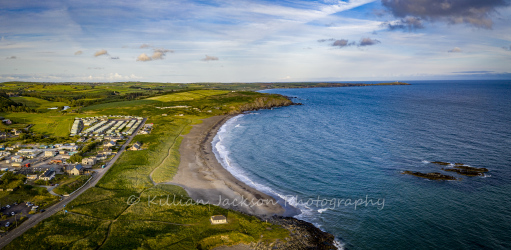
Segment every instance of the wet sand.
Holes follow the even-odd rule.
[[[194,125],[189,134],[183,135],[184,138],[179,149],[181,158],[177,173],[172,180],[172,184],[178,185],[184,188],[193,200],[206,202],[226,208],[240,211],[261,217],[268,217],[274,215],[289,215],[296,212],[291,208],[286,211],[274,198],[259,191],[251,187],[240,181],[233,176],[218,162],[213,152],[211,143],[218,130],[229,118],[234,116],[215,116],[203,120],[203,123]]]

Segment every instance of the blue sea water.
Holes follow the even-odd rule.
[[[511,249],[511,81],[412,81],[410,86],[385,86],[297,89],[280,89],[265,91],[295,97],[294,101],[304,105],[258,111],[238,116],[228,121],[221,129],[213,142],[215,153],[224,166],[239,179],[260,190],[280,199],[286,205],[293,204],[303,212],[295,217],[308,221],[333,234],[346,249]],[[490,170],[485,177],[468,177],[442,171],[442,166],[432,164],[431,161],[460,162],[475,167],[485,167]],[[432,181],[400,173],[405,170],[428,172],[440,172],[462,178],[458,181]]]

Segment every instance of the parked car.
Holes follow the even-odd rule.
[[[7,222],[5,225],[5,227],[9,227],[10,226],[10,222]]]
[[[44,210],[46,209],[44,209],[40,210],[41,213],[46,211]]]
[[[10,205],[6,205],[6,208],[10,208],[11,206]]]
[[[11,212],[11,216],[14,216],[15,214],[15,212]]]

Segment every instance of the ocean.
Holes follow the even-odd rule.
[[[295,217],[312,223],[323,230],[333,234],[344,249],[511,249],[511,81],[410,81],[410,86],[384,86],[266,90],[262,92],[283,94],[303,104],[248,113],[237,116],[225,123],[213,141],[215,154],[224,167],[240,180],[278,199],[284,206],[293,205],[302,211]],[[490,169],[484,176],[469,177],[441,170],[444,166],[432,164],[434,160]],[[406,170],[425,172],[438,172],[461,178],[455,181],[435,181],[402,174]]]

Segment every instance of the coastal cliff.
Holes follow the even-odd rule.
[[[230,109],[229,114],[235,114],[247,111],[252,111],[262,109],[270,109],[276,107],[295,105],[290,99],[284,96],[276,94],[270,94],[267,96],[254,98],[256,99],[252,102],[247,103],[237,106],[231,106]]]

